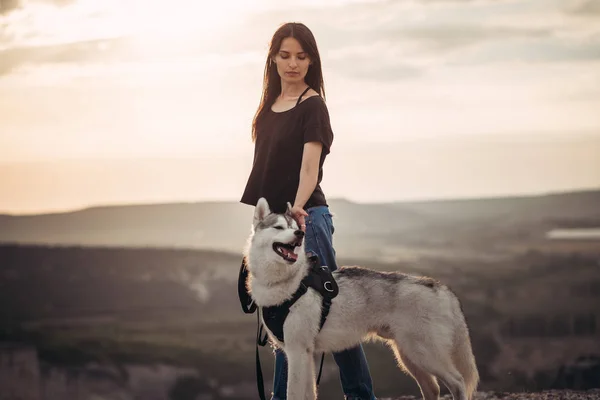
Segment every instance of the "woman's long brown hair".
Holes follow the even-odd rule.
[[[278,28],[272,38],[264,71],[263,90],[260,103],[252,123],[252,142],[256,140],[257,130],[256,132],[257,124],[263,116],[266,111],[270,109],[277,97],[281,92],[281,79],[272,61],[280,49],[282,41],[286,38],[291,37],[295,38],[300,44],[302,48],[308,55],[311,61],[305,80],[308,85],[325,99],[325,94],[322,70],[321,61],[315,38],[310,30],[303,23],[286,23]]]

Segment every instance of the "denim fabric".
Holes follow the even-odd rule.
[[[376,400],[373,392],[372,381],[368,365],[362,346],[362,345],[337,353],[333,353],[333,357],[339,368],[343,392],[348,400]],[[317,255],[322,265],[326,265],[333,271],[338,268],[335,257],[336,253],[333,247],[332,236],[335,230],[328,206],[318,206],[307,209],[309,215],[305,219],[306,226],[305,249],[307,253],[311,252]],[[287,361],[284,353],[278,349],[275,353],[275,362],[274,383],[272,400],[285,400],[287,387]]]

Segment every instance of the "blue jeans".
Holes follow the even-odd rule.
[[[333,353],[333,357],[339,368],[341,384],[347,400],[376,400],[373,392],[371,376],[362,345],[337,353]],[[305,251],[318,255],[321,265],[326,265],[333,271],[337,269],[335,254],[332,242],[332,237],[334,230],[331,215],[328,206],[318,206],[307,209],[309,215],[305,219],[306,226],[305,243]],[[278,349],[275,353],[275,365],[273,395],[272,400],[286,400],[287,380],[288,369],[287,362],[284,352]]]

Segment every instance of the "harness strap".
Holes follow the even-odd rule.
[[[248,273],[246,258],[243,257],[240,268],[238,279],[238,295],[243,313],[250,314],[256,312],[257,306],[254,302],[247,289],[246,284]]]
[[[280,341],[284,342],[283,323],[286,319],[292,305],[308,291],[308,286],[304,279],[297,290],[290,299],[279,305],[275,306],[261,308],[263,315],[264,322],[271,331]]]
[[[331,300],[324,297],[323,296],[322,305],[322,309],[320,323],[319,331],[321,330],[325,322],[330,310],[331,306]]]
[[[265,331],[262,338],[264,326],[260,321],[260,314],[265,312],[268,307],[265,308],[260,308],[260,310],[257,314],[257,331],[256,354],[256,364],[257,384],[259,395],[261,400],[265,400],[264,385],[260,360],[258,346],[264,347],[268,341],[268,335]],[[291,299],[285,303],[291,303],[282,309],[285,311],[284,321],[289,311],[289,307],[295,303],[301,296],[307,292],[307,287],[303,281],[298,290]],[[322,297],[322,308],[319,328],[319,332],[322,328],[330,311],[331,305],[331,300],[325,297]],[[316,382],[317,387],[319,386],[323,368],[325,353],[322,353],[318,376]],[[283,341],[283,333],[273,332],[279,339]],[[277,319],[278,315],[277,312],[269,315],[271,315],[273,319]],[[280,309],[273,307],[272,310],[279,311]],[[263,316],[267,323],[267,317]]]
[[[263,326],[260,322],[260,317],[258,312],[257,315],[257,331],[256,354],[256,365],[257,387],[260,399],[261,400],[266,400],[264,386],[264,380],[263,378],[258,346],[264,347],[268,341],[268,335],[265,331],[264,336],[261,338],[263,330]],[[325,353],[322,353],[318,376],[317,375],[316,386],[318,387],[321,379],[323,368]],[[323,313],[322,315],[322,321],[323,319]]]

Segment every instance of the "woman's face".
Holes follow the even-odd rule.
[[[294,83],[303,82],[308,70],[310,64],[310,60],[307,53],[305,53],[300,44],[295,38],[287,37],[282,42],[279,50],[276,54],[274,58],[277,68],[278,73],[282,80],[289,83]]]

